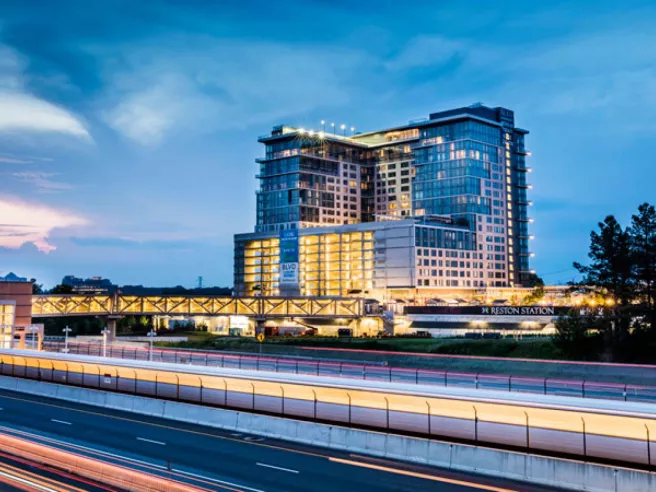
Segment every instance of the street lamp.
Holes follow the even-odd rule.
[[[154,339],[157,335],[157,334],[152,328],[151,331],[146,334],[149,338],[149,361],[152,361],[153,349],[153,345]]]
[[[346,125],[344,124],[343,123],[340,127],[340,128],[343,132],[343,136],[345,136]]]
[[[107,354],[107,338],[111,333],[112,332],[108,329],[106,328],[101,331],[101,333],[103,337],[103,357],[107,357],[106,352]]]
[[[69,352],[68,343],[68,337],[70,332],[72,332],[72,329],[67,326],[63,329],[63,331],[65,334],[65,346],[63,350],[64,353],[68,353]]]
[[[321,120],[322,130],[323,131],[325,132],[325,126],[326,122],[325,120]]]
[[[334,135],[335,133],[335,123],[333,122],[332,121],[331,125]]]

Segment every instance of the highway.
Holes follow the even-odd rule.
[[[6,433],[123,465],[141,469],[211,490],[226,490],[250,492],[366,491],[442,491],[446,492],[483,491],[503,492],[532,490],[539,491],[556,490],[473,475],[299,445],[277,440],[132,414],[6,391],[0,391],[0,432]]]
[[[74,476],[62,471],[51,469],[18,457],[9,456],[0,450],[0,490],[10,492],[17,491],[66,492],[112,492],[118,490],[112,487],[105,486],[83,478]]]

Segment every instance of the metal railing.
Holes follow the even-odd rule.
[[[652,428],[655,420],[640,413],[598,410],[591,407],[565,406],[535,406],[535,402],[524,403],[490,399],[475,401],[466,397],[403,393],[397,389],[354,384],[344,388],[335,385],[287,380],[281,376],[252,379],[245,373],[210,371],[202,373],[172,371],[171,368],[103,359],[91,361],[52,354],[22,351],[4,351],[0,356],[0,374],[8,376],[218,407],[341,423],[359,427],[375,428],[404,434],[409,432],[503,446],[627,462],[651,466]]]
[[[157,348],[152,350],[152,361],[251,370],[299,374],[418,384],[449,387],[460,387],[551,395],[656,403],[656,387],[637,385],[608,383],[584,380],[562,379],[460,372],[456,371],[406,368],[296,357],[282,357],[188,350]],[[107,357],[149,361],[149,349],[108,346]],[[69,353],[83,355],[102,356],[102,344],[78,344],[68,342]],[[45,351],[62,352],[65,343],[47,341],[42,344]]]

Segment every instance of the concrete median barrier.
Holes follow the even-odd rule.
[[[48,397],[105,408],[119,410],[263,436],[356,453],[517,480],[529,483],[566,488],[570,490],[597,492],[656,492],[656,475],[645,471],[600,465],[571,460],[567,460],[419,438],[367,431],[326,424],[300,421],[237,411],[114,393],[9,377],[0,377],[0,389]]]

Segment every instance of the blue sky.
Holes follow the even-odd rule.
[[[531,152],[535,267],[548,283],[570,280],[572,260],[585,261],[590,230],[609,212],[626,221],[641,201],[655,202],[656,76],[656,6],[653,1],[503,2],[465,1],[367,2],[321,1],[285,2],[185,0],[28,1],[0,0],[0,274],[12,271],[54,285],[66,274],[101,275],[121,284],[192,285],[200,274],[207,284],[232,285],[232,234],[251,231],[254,225],[256,159],[263,151],[256,138],[281,122],[312,128],[323,118],[365,131],[404,123],[436,111],[477,102],[514,108],[518,125],[531,131],[526,143]]]

